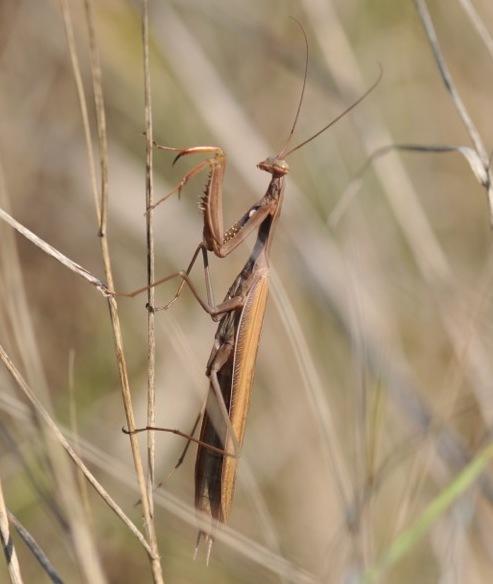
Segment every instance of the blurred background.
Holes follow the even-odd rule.
[[[330,130],[290,157],[285,202],[272,250],[271,291],[258,358],[255,384],[230,526],[240,535],[216,543],[210,567],[192,559],[197,531],[193,521],[193,454],[156,494],[156,524],[166,583],[349,582],[378,561],[398,534],[409,527],[488,440],[493,419],[492,237],[486,198],[465,160],[459,154],[387,154],[354,182],[372,150],[393,143],[470,145],[469,138],[442,83],[413,1],[316,0],[231,2],[187,0],[179,2],[150,1],[150,50],[154,134],[159,143],[175,146],[220,145],[229,157],[224,187],[225,224],[230,225],[265,192],[269,177],[254,165],[282,148],[293,120],[303,80],[305,45],[293,16],[303,24],[309,40],[308,82],[294,145],[321,128],[367,89],[383,68],[383,79],[368,99]],[[0,341],[81,454],[103,485],[140,527],[141,517],[123,411],[107,304],[98,292],[3,224],[0,228]],[[4,0],[0,4],[0,130],[1,206],[36,234],[101,278],[103,270],[81,118],[59,2]],[[140,2],[100,0],[93,7],[101,59],[109,141],[109,243],[118,290],[133,290],[146,282],[144,101]],[[67,519],[47,461],[45,434],[2,366],[0,370],[0,470],[7,506],[39,542],[66,582],[85,582],[68,534]],[[380,580],[384,582],[489,582],[493,576],[491,476],[457,500]],[[178,302],[157,317],[157,423],[189,432],[207,389],[205,370],[216,326],[186,290]],[[491,113],[493,55],[459,1],[430,0],[429,5],[444,55],[467,107],[488,148],[493,144]],[[155,211],[156,272],[161,276],[185,267],[202,236],[201,215],[196,205],[206,177],[202,174]],[[87,486],[82,487],[88,521],[108,582],[151,582],[148,560],[139,543]],[[145,425],[147,351],[145,298],[118,300],[138,425]],[[95,143],[96,139],[86,22],[82,2],[69,2]],[[187,158],[172,168],[173,154],[154,152],[155,198],[167,193],[191,166]],[[251,240],[226,259],[212,261],[216,298],[222,297],[250,251]],[[158,476],[167,478],[184,444],[180,437],[157,435]],[[49,582],[34,559],[14,534],[25,582]],[[487,0],[474,0],[483,27],[493,31],[493,5]],[[171,298],[177,285],[170,283],[158,289],[160,303]],[[192,276],[203,291],[203,275],[197,266]],[[1,562],[0,581],[7,581],[5,562]]]

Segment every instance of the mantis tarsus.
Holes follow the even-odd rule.
[[[199,444],[195,467],[195,507],[211,519],[211,529],[198,531],[196,553],[203,538],[206,542],[208,562],[213,542],[213,528],[216,523],[227,521],[233,498],[239,451],[243,442],[258,348],[268,292],[269,256],[275,226],[280,214],[284,195],[285,176],[290,170],[285,158],[321,134],[360,103],[378,84],[382,73],[366,92],[334,119],[312,136],[289,150],[288,146],[295,129],[303,99],[307,75],[306,65],[303,86],[295,118],[285,145],[279,153],[260,162],[256,167],[272,175],[266,193],[235,223],[224,232],[222,205],[222,185],[226,159],[222,149],[213,145],[180,149],[158,146],[163,149],[178,152],[173,164],[182,157],[205,152],[213,155],[193,166],[184,176],[176,188],[160,200],[155,206],[172,194],[182,189],[191,178],[207,168],[209,172],[200,205],[204,217],[203,238],[196,250],[186,271],[178,272],[154,282],[153,286],[177,277],[182,281],[173,299],[163,308],[167,308],[178,296],[186,283],[203,308],[219,323],[206,371],[211,386],[202,422],[199,440],[192,439]],[[257,238],[251,254],[220,304],[215,305],[212,296],[208,268],[208,252],[212,252],[218,257],[225,258],[257,228]],[[200,252],[204,263],[208,301],[202,299],[189,278],[190,272]],[[167,430],[147,426],[147,430]]]

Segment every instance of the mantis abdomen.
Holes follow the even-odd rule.
[[[215,372],[224,402],[228,410],[231,426],[239,446],[243,443],[255,369],[255,365],[268,293],[268,281],[267,270],[260,270],[254,280],[246,297],[244,305],[234,321],[231,351]],[[199,446],[195,468],[195,502],[197,509],[207,513],[214,520],[223,522],[228,519],[233,497],[238,463],[238,458],[224,455]],[[228,434],[226,424],[218,406],[215,393],[211,388],[201,429],[200,440],[223,449],[227,452],[234,452],[234,442]],[[213,384],[214,367],[212,363],[210,375]],[[224,329],[224,321],[220,322],[218,332]],[[207,539],[212,535],[201,532]],[[225,319],[232,317],[228,314]]]

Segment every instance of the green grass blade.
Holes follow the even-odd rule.
[[[396,538],[376,564],[365,572],[363,579],[364,583],[376,582],[386,570],[396,563],[425,535],[432,525],[447,509],[454,501],[466,491],[481,474],[493,456],[493,444],[490,444],[481,451],[436,498],[432,501],[421,515],[411,527],[403,532]]]

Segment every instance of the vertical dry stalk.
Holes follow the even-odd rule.
[[[155,300],[155,289],[150,284],[155,281],[155,266],[153,224],[153,213],[149,211],[146,215],[147,272],[148,294],[148,306],[152,308],[148,311],[148,362],[147,385],[147,426],[155,426],[156,418],[155,375],[155,315],[152,309]],[[144,74],[145,115],[146,149],[146,210],[152,209],[153,201],[153,139],[152,116],[151,89],[149,54],[149,25],[148,0],[144,0],[143,4],[142,27],[142,34]],[[155,477],[155,433],[150,431],[147,435],[148,467],[148,495],[151,514],[153,514],[153,498],[152,494]]]
[[[491,57],[493,58],[493,37],[485,25],[471,1],[472,0],[458,0],[459,4],[461,5],[474,27],[479,36],[482,40],[486,47]]]
[[[130,432],[129,437],[136,474],[140,492],[144,517],[145,528],[151,551],[150,555],[153,577],[156,584],[164,583],[160,561],[155,528],[147,494],[145,474],[139,447],[139,441],[137,435],[132,432],[136,427],[127,368],[123,345],[123,340],[116,300],[108,297],[108,302],[114,337],[115,347],[127,425]],[[101,216],[99,233],[104,266],[107,283],[110,289],[114,289],[114,284],[107,237],[108,168],[108,154],[105,113],[102,86],[102,75],[96,38],[91,4],[90,0],[84,0],[84,4],[89,35],[91,67],[91,71],[95,101],[100,153],[101,177]]]
[[[21,574],[17,554],[11,536],[9,524],[9,519],[3,495],[3,491],[1,481],[0,482],[0,536],[10,578],[12,584],[22,584],[23,580]]]
[[[97,178],[95,158],[92,146],[91,133],[87,103],[85,98],[83,82],[77,56],[75,38],[69,8],[66,0],[59,0],[61,12],[64,20],[64,24],[67,43],[79,101],[79,105],[83,124],[84,136],[89,162],[89,171],[95,206],[99,224],[101,221],[100,201],[98,197]]]

